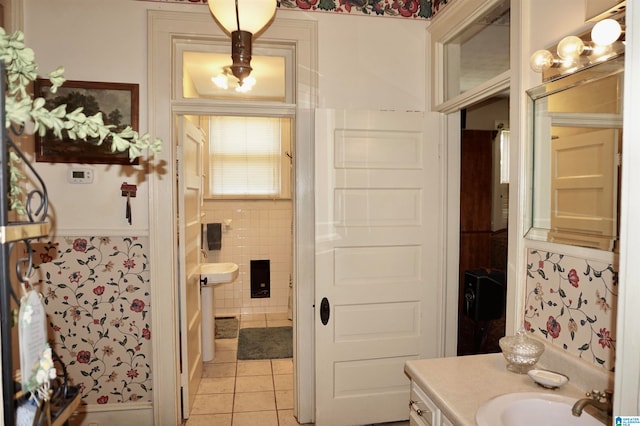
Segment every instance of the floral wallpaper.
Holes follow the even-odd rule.
[[[531,333],[540,335],[549,342],[562,348],[577,356],[613,372],[615,361],[615,320],[616,316],[618,275],[612,264],[597,262],[545,251],[530,249],[528,253],[527,272],[527,284],[524,326]]]
[[[63,238],[45,243],[32,244],[34,262],[40,282],[49,326],[50,344],[66,365],[71,382],[80,387],[84,404],[103,404],[122,403],[130,401],[147,402],[152,401],[149,262],[146,254],[148,243],[146,238],[126,237],[92,237]]]
[[[277,3],[279,8],[296,9],[307,11],[319,11],[343,13],[353,13],[382,16],[387,16],[411,18],[423,18],[428,19],[433,17],[444,6],[451,0],[279,0]],[[181,3],[199,3],[206,4],[208,0],[150,0],[153,1],[172,2]]]

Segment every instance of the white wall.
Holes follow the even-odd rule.
[[[25,42],[34,50],[39,67],[39,74],[44,75],[60,65],[64,66],[66,79],[73,80],[136,83],[140,85],[139,130],[144,133],[147,127],[146,88],[146,61],[145,4],[141,2],[69,1],[34,0],[25,2]],[[143,166],[86,165],[95,171],[94,183],[87,185],[73,185],[66,182],[67,164],[36,163],[37,168],[47,184],[53,212],[52,223],[60,233],[67,234],[69,230],[107,230],[129,232],[135,235],[148,230],[148,190]],[[125,218],[125,200],[120,193],[119,187],[124,181],[138,185],[137,198],[131,199],[133,222],[130,227]]]
[[[378,18],[360,15],[352,16],[324,13],[306,14],[317,20],[319,28],[319,106],[323,108],[416,111],[425,111],[425,82],[426,21],[396,18]],[[295,16],[296,12],[291,12],[291,18]]]
[[[482,130],[496,130],[495,121],[504,121],[508,130],[509,114],[509,98],[491,98],[487,100],[467,108],[465,129]]]
[[[425,110],[424,58],[426,21],[328,13],[308,13],[279,9],[278,14],[291,19],[313,19],[319,21],[319,103],[321,107],[336,108],[410,110]],[[146,9],[163,9],[209,13],[205,5],[171,4],[125,0],[108,1],[92,0],[29,0],[24,6],[26,42],[35,52],[40,74],[45,74],[60,65],[64,65],[66,79],[94,81],[138,83],[140,90],[139,131],[147,132],[147,54]],[[63,235],[69,230],[91,230],[100,229],[133,233],[145,232],[148,228],[148,191],[145,167],[90,165],[95,171],[95,182],[90,185],[71,185],[66,182],[67,164],[36,163],[48,187],[54,216],[52,222]],[[125,181],[138,184],[138,195],[132,201],[133,223],[130,227],[124,217],[125,201],[120,194],[119,187]]]

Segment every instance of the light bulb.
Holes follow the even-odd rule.
[[[592,49],[591,53],[588,56],[590,60],[595,62],[598,61],[606,60],[613,51],[612,44],[604,45],[595,44]]]
[[[552,54],[547,50],[538,50],[531,56],[530,61],[530,67],[536,72],[543,72],[547,70],[553,66],[554,62],[554,58]]]
[[[256,84],[256,80],[253,76],[249,76],[243,81],[243,85],[247,86],[250,88],[251,88]]]
[[[211,79],[214,84],[219,88],[227,90],[228,86],[228,81],[227,76],[223,75],[219,75],[217,76],[211,78]]]
[[[256,84],[256,79],[252,76],[248,76],[243,80],[241,85],[237,86],[235,90],[241,93],[245,93],[251,90],[254,85]]]
[[[617,41],[621,34],[622,33],[622,29],[620,25],[616,20],[612,19],[604,19],[596,24],[593,28],[591,32],[591,37],[592,41],[598,45],[604,46],[609,45]]]
[[[582,54],[585,48],[584,42],[580,38],[576,36],[568,36],[561,40],[557,47],[557,53],[559,57],[563,59],[576,58]]]

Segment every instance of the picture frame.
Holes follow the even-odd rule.
[[[139,95],[139,84],[99,82],[68,80],[59,88],[56,93],[50,93],[51,83],[48,79],[37,78],[34,83],[34,98],[41,97],[45,99],[45,107],[50,110],[61,104],[67,104],[67,112],[71,112],[79,107],[83,107],[83,113],[89,117],[101,111],[104,124],[115,124],[114,133],[123,130],[127,125],[138,132]],[[105,139],[101,145],[97,145],[97,139],[75,140],[64,137],[60,139],[55,136],[49,129],[44,136],[35,135],[35,162],[97,164],[112,164],[135,165],[140,164],[138,159],[130,161],[128,151],[112,152],[109,138]]]

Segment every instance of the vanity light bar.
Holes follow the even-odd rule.
[[[625,45],[624,38],[624,15],[615,19],[609,18],[596,23],[592,30],[577,36],[568,36],[564,38],[555,46],[534,52],[530,59],[530,66],[534,71],[542,73],[544,83],[557,78],[624,54]]]

